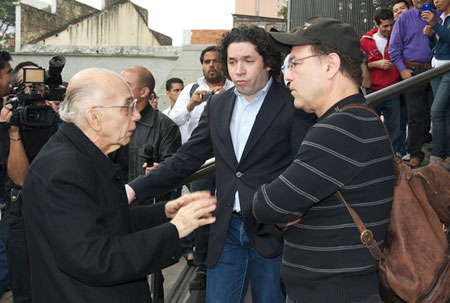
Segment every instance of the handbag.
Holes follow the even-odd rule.
[[[380,294],[385,302],[405,302],[412,303],[419,302],[448,303],[450,298],[450,254],[448,242],[448,225],[450,221],[450,173],[441,166],[433,165],[412,169],[400,159],[396,158],[391,144],[396,179],[390,221],[388,227],[383,252],[378,246],[371,231],[366,228],[364,223],[356,212],[345,200],[339,190],[334,194],[347,208],[360,233],[361,242],[367,247],[373,258],[379,262],[378,273],[380,284]],[[379,118],[373,110],[363,105],[350,105],[343,108],[360,108],[368,110]]]

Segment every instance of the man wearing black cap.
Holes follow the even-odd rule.
[[[286,287],[289,302],[319,302],[323,303],[382,302],[378,292],[377,262],[371,257],[368,250],[359,240],[360,235],[350,215],[344,206],[333,194],[339,190],[347,201],[370,228],[379,244],[383,244],[389,220],[394,183],[392,157],[388,138],[380,121],[368,111],[358,108],[343,108],[347,105],[364,103],[364,98],[358,91],[361,80],[360,64],[362,60],[359,39],[351,26],[334,19],[320,17],[312,19],[301,29],[291,34],[271,33],[273,44],[280,49],[291,51],[289,70],[286,76],[291,83],[290,87],[295,107],[317,115],[318,121],[308,132],[292,164],[274,181],[259,188],[254,197],[253,213],[260,222],[278,224],[288,222],[285,234],[281,275]]]

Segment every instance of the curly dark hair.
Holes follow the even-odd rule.
[[[240,42],[249,42],[254,45],[257,52],[262,56],[264,64],[270,68],[269,75],[276,77],[281,73],[282,59],[281,53],[277,51],[271,46],[268,33],[264,29],[257,27],[249,27],[244,26],[240,27],[234,28],[232,30],[224,35],[221,40],[218,47],[219,55],[219,60],[222,66],[224,73],[227,78],[230,78],[227,67],[227,53],[228,47],[231,43]]]

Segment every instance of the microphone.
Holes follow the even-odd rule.
[[[151,167],[154,165],[153,154],[154,149],[152,144],[147,144],[144,149],[144,155],[143,155],[146,160],[147,166],[147,167]]]

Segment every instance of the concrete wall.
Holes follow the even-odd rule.
[[[22,45],[30,42],[51,31],[55,31],[67,24],[72,20],[78,19],[96,12],[99,10],[73,0],[57,0],[57,13],[53,14],[24,4],[20,4],[21,16],[21,20],[16,22],[20,22],[21,40]]]
[[[128,2],[123,4],[117,5],[109,9],[75,24],[69,25],[65,30],[43,40],[37,42],[38,45],[69,45],[76,46],[85,45],[108,46],[120,45],[121,46],[158,46],[159,42],[152,33],[145,22],[144,16],[140,15],[132,3]]]

